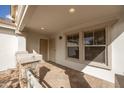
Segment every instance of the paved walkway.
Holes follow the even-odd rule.
[[[114,87],[114,85],[112,83],[99,79],[89,75],[87,75],[78,71],[71,69],[68,68],[57,64],[56,63],[48,62],[44,62],[46,63],[42,63],[40,67],[40,83],[43,85],[45,85],[45,87],[54,88],[92,88],[90,87],[95,88],[103,88]]]

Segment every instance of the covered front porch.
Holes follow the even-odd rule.
[[[40,69],[40,77],[39,79],[41,80],[39,80],[42,85],[46,85],[43,87],[54,88],[98,88],[102,87],[100,88],[114,87],[114,84],[103,80],[97,78],[90,75],[88,75],[84,73],[77,71],[61,65],[51,62],[44,62],[46,63],[42,63],[42,65]]]
[[[53,68],[49,68],[49,65],[45,68],[49,71],[46,73],[42,72],[47,75],[46,76],[42,78],[47,78],[47,80],[46,80],[51,87],[53,86],[58,87],[56,86],[63,87],[73,87],[73,83],[74,81],[78,82],[81,81],[86,83],[83,85],[79,84],[81,83],[74,85],[77,87],[97,87],[96,83],[97,80],[99,83],[98,85],[109,87],[110,86],[102,82],[105,80],[105,82],[110,82],[115,84],[115,74],[118,73],[119,75],[123,75],[123,67],[119,64],[123,64],[122,60],[124,59],[120,56],[118,57],[119,54],[115,51],[119,51],[117,47],[120,47],[121,50],[123,45],[119,42],[123,39],[119,39],[119,38],[123,38],[123,6],[28,6],[21,22],[16,33],[21,37],[17,38],[20,40],[19,44],[24,43],[23,50],[21,46],[18,50],[21,51],[27,51],[30,53],[37,53],[42,55],[44,60],[47,61],[51,61],[63,66],[65,66],[72,69],[72,73],[71,70],[68,76],[65,72],[69,71],[68,70],[61,68],[58,69],[54,66]],[[80,74],[73,74],[75,70],[79,71],[81,74],[83,73],[87,73],[82,75],[84,77],[80,79]],[[93,83],[92,78],[87,80],[90,76],[88,78],[88,75],[94,76],[93,80],[96,82],[94,82]],[[54,77],[56,75],[58,75],[58,77],[62,75],[62,78],[58,79]],[[52,81],[50,77],[53,75],[53,80]],[[71,80],[69,76],[70,75],[71,76],[72,75]],[[63,73],[59,74],[59,71]],[[73,78],[74,75],[75,75],[77,76]],[[67,83],[62,82],[60,81],[64,81]],[[69,12],[72,11],[73,9],[73,12]],[[57,70],[53,69],[56,68]],[[101,79],[101,81],[98,80]],[[74,78],[79,78],[77,79]],[[71,83],[69,82],[72,81]],[[61,86],[58,85],[60,84]]]
[[[23,6],[19,5],[17,15],[15,15],[15,20],[16,28],[13,30],[9,28],[4,29],[4,27],[1,29],[0,34],[2,38],[0,42],[2,43],[3,47],[1,47],[2,52],[1,52],[3,60],[1,63],[0,71],[12,68],[16,68],[18,69],[12,70],[7,70],[9,71],[7,76],[10,78],[9,83],[5,80],[8,85],[4,87],[6,87],[13,83],[13,75],[16,74],[17,86],[15,87],[20,87],[28,80],[30,81],[31,77],[34,79],[33,84],[37,85],[31,86],[28,84],[30,88],[31,87],[35,87],[38,85],[40,87],[60,87],[58,88],[70,87],[115,87],[116,83],[116,76],[118,76],[117,80],[118,84],[118,87],[123,87],[123,83],[124,67],[123,68],[124,60],[123,54],[124,42],[124,29],[123,31],[124,23],[124,17],[123,6],[67,6],[69,5],[61,6],[41,6],[25,5]],[[29,64],[29,68],[24,68],[22,72],[18,72],[19,68],[16,65],[25,63],[35,63],[37,64]],[[24,72],[26,72],[27,78],[22,78],[19,81],[24,81],[22,85],[18,86],[18,80],[17,78]],[[39,74],[31,73],[30,68],[33,65],[33,69],[31,69],[35,71]],[[8,54],[7,58],[8,57],[12,58],[8,65],[8,60],[4,54]],[[4,82],[4,75],[2,72],[3,77],[1,82]],[[3,39],[7,41],[3,44]],[[40,64],[35,61],[41,61]],[[14,50],[10,51],[10,48]],[[17,61],[18,58],[21,61]],[[35,67],[36,65],[41,67]],[[1,85],[2,88],[5,85]],[[5,48],[4,46],[9,46]],[[28,83],[33,83],[32,82],[28,82]]]

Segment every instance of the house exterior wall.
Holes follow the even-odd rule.
[[[55,52],[56,54],[56,49],[55,44],[56,46],[55,41],[56,43],[55,38],[54,36],[53,38],[49,38],[49,61],[55,62],[55,56],[56,58]]]
[[[35,52],[40,53],[40,39],[48,39],[47,36],[38,34],[39,33],[31,32],[27,32],[26,35],[26,48],[29,53]]]
[[[17,38],[18,42],[18,50],[16,51],[26,51],[26,37],[24,36],[19,36],[18,34]]]
[[[18,43],[17,38],[14,32],[16,32],[14,30],[0,27],[0,71],[5,70],[11,68],[15,68],[16,66],[15,54],[17,50]]]
[[[38,33],[30,32],[28,34],[28,31],[22,34],[15,34],[15,30],[10,29],[6,28],[0,27],[0,60],[1,58],[0,65],[0,71],[12,68],[16,68],[16,56],[15,56],[17,51],[28,51],[30,53],[35,52],[40,53],[40,39],[48,39],[47,36],[36,34]]]
[[[90,75],[92,75],[99,78],[112,82],[114,82],[114,73],[111,71],[103,69],[90,66],[86,65],[83,64],[83,62],[79,63],[80,62],[76,62],[66,59],[65,55],[66,53],[65,49],[66,51],[65,46],[65,36],[62,34],[60,34],[62,37],[63,35],[63,39],[61,40],[59,40],[59,35],[57,37],[56,38],[56,63],[58,63],[62,65],[66,66],[79,71],[86,73]]]
[[[113,48],[112,49],[108,51],[111,51],[112,55],[111,62],[112,68],[109,70],[100,68],[87,65],[83,64],[83,62],[76,62],[73,60],[68,60],[66,57],[66,52],[65,41],[66,41],[64,32],[62,32],[57,35],[56,36],[56,63],[59,63],[60,64],[71,68],[94,76],[113,83],[115,82],[114,76],[115,78],[115,73],[119,73],[124,74],[124,57],[122,56],[124,53],[124,41],[123,43],[124,39],[124,35],[123,31],[124,32],[123,28],[124,26],[124,22],[123,17],[115,24],[114,25],[111,30],[111,36],[110,36],[112,40],[111,44],[108,46]],[[61,36],[64,38],[60,40],[59,37],[59,36]]]
[[[113,28],[112,33],[112,42],[113,40],[112,45],[112,64],[113,62],[112,66],[113,70],[116,74],[119,74],[124,75],[124,15],[122,15],[122,16],[118,22]]]

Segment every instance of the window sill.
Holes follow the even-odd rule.
[[[71,61],[76,63],[80,63],[79,59],[67,57],[66,60]]]
[[[94,61],[86,61],[85,59],[84,64],[95,67],[108,70],[111,70],[111,66],[104,64],[98,63]]]

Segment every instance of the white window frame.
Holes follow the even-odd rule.
[[[79,38],[80,38],[79,32],[74,32],[76,33],[70,33],[66,34],[65,46],[66,48],[66,59],[73,62],[78,62],[79,64],[80,60],[79,62],[80,58],[80,53],[79,54],[79,59],[75,58],[68,57],[68,47],[79,47],[79,48],[80,49],[80,45],[79,46],[80,42],[80,39],[79,41],[79,44],[77,45],[67,45],[67,36],[72,35],[78,34],[79,36]],[[79,50],[79,52],[81,51]]]
[[[78,32],[78,30],[72,31],[74,32],[69,32],[65,33],[65,38],[66,36],[65,43],[65,56],[66,54],[65,59],[66,60],[73,62],[82,64],[92,66],[99,68],[110,70],[111,70],[112,66],[111,68],[112,54],[112,48],[110,42],[111,44],[111,29],[113,25],[116,21],[117,20],[113,20],[111,21],[107,21],[109,22],[102,23],[88,27],[80,29]],[[92,63],[90,60],[90,62],[83,60],[85,59],[84,48],[84,39],[83,41],[84,37],[84,33],[85,31],[89,31],[102,28],[105,27],[106,34],[105,39],[106,37],[106,46],[105,50],[106,48],[105,52],[106,51],[105,55],[106,53],[105,58],[106,56],[105,60],[106,64],[104,65],[105,64],[101,64],[97,62],[92,61]],[[76,33],[74,34],[79,33],[79,59],[71,58],[68,57],[68,52],[66,43],[67,41],[67,35],[73,34]]]
[[[108,60],[108,49],[107,44],[108,46],[108,38],[109,40],[108,36],[110,31],[108,31],[109,27],[110,26],[107,26],[103,27],[98,27],[88,30],[90,31],[87,30],[82,32],[82,34],[83,44],[82,42],[83,46],[82,49],[83,47],[83,62],[88,65],[102,68],[110,69],[110,67],[111,69],[110,64]],[[102,64],[98,62],[85,60],[85,46],[104,46],[105,48],[105,64]],[[95,32],[95,30],[99,29],[103,29],[101,28],[105,28],[105,36],[106,44],[104,45],[85,45],[84,42],[84,33],[87,32]]]

